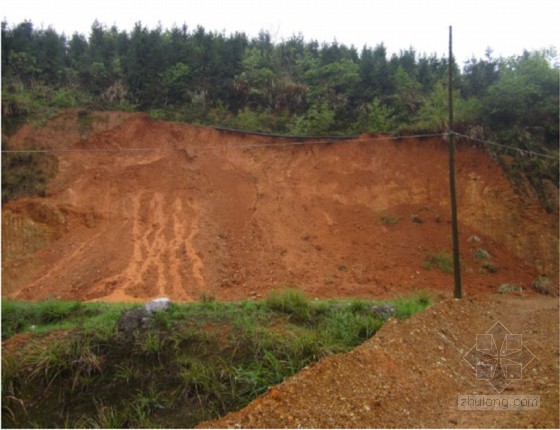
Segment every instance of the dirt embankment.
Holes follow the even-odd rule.
[[[269,289],[295,283],[312,297],[360,296],[381,298],[419,290],[436,290],[451,295],[452,276],[424,263],[430,254],[451,249],[448,200],[447,143],[439,139],[359,139],[331,144],[285,145],[285,139],[238,135],[201,127],[154,121],[141,114],[105,113],[89,122],[72,111],[41,128],[26,127],[10,139],[11,146],[86,149],[90,152],[59,152],[59,174],[50,182],[47,198],[28,198],[8,203],[3,209],[3,296],[27,300],[51,298],[118,301],[145,300],[162,295],[181,301],[197,300],[202,294],[225,300],[264,296]],[[456,160],[461,249],[465,292],[492,292],[504,281],[528,287],[541,272],[557,278],[558,244],[556,214],[548,214],[536,203],[516,194],[496,163],[477,148],[459,143]],[[490,260],[477,260],[473,254],[479,247],[491,253]]]
[[[374,337],[351,352],[330,357],[312,365],[283,383],[270,389],[241,411],[231,413],[219,420],[201,423],[198,428],[559,428],[559,358],[558,299],[536,296],[529,299],[511,296],[487,295],[483,297],[444,301],[405,321],[390,320]],[[506,357],[523,365],[523,370],[504,388],[496,383],[497,379],[480,380],[465,358],[479,340],[478,335],[492,333],[495,323],[501,323],[510,334],[521,335],[526,354],[511,354]],[[519,400],[540,397],[539,407],[532,410],[517,408],[490,410],[474,409],[480,403],[482,395],[486,401],[496,395],[501,400],[508,397]],[[460,410],[459,396],[463,397],[473,410]],[[495,339],[498,349],[505,339],[496,335]]]

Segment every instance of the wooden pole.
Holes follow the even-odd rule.
[[[455,148],[453,129],[453,62],[452,39],[452,26],[449,26],[449,77],[448,100],[449,119],[448,124],[449,152],[449,177],[451,201],[452,223],[453,256],[454,270],[454,298],[462,298],[459,250],[459,239],[457,215],[456,190],[455,187],[454,160],[454,146]]]

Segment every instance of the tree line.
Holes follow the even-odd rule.
[[[69,38],[52,28],[37,28],[29,21],[10,26],[5,20],[2,25],[2,118],[8,125],[48,109],[75,107],[90,109],[118,109],[147,111],[156,118],[261,131],[301,134],[441,132],[447,129],[447,81],[448,59],[426,54],[419,55],[412,47],[389,56],[383,43],[360,49],[335,42],[321,43],[296,35],[280,42],[273,42],[270,34],[263,31],[251,39],[244,33],[225,34],[198,27],[148,28],[138,22],[129,33],[94,21],[88,36],[76,33]],[[559,92],[558,65],[552,63],[555,53],[547,50],[528,52],[509,58],[495,58],[489,49],[483,59],[472,58],[461,66],[454,64],[455,100],[455,130],[474,137],[493,140],[536,152],[557,151],[558,141]],[[550,172],[547,166],[547,175],[557,183],[557,167]]]

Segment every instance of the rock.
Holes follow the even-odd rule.
[[[148,313],[152,313],[160,311],[167,310],[168,309],[171,302],[170,299],[166,298],[158,298],[156,299],[151,301],[145,304],[145,309]]]
[[[394,315],[395,313],[395,308],[393,305],[389,304],[386,304],[382,305],[378,305],[372,306],[368,309],[375,314],[381,318],[385,320]]]
[[[152,328],[154,323],[152,315],[144,308],[135,308],[137,309],[132,309],[125,312],[123,314],[118,321],[118,331],[126,335],[132,335],[135,331],[139,330],[143,331]]]

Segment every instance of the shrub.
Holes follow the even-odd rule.
[[[429,270],[435,265],[441,270],[446,273],[452,273],[453,269],[453,258],[448,252],[442,251],[437,253],[432,253],[428,255],[423,267],[428,270]]]
[[[523,291],[522,287],[520,285],[516,284],[512,284],[504,283],[505,284],[501,284],[498,288],[498,292],[501,294],[510,293],[510,292],[517,293],[522,293]]]
[[[487,262],[483,264],[481,269],[480,270],[487,273],[495,273],[499,270],[491,263]]]
[[[558,296],[558,286],[553,283],[550,278],[544,275],[540,275],[532,284],[532,288],[536,291],[542,294],[549,295],[556,297]]]
[[[401,219],[397,216],[385,215],[383,215],[379,217],[379,220],[383,223],[387,225],[394,225]]]
[[[489,259],[491,256],[489,252],[482,248],[478,248],[473,251],[473,255],[476,260],[480,261]]]
[[[376,98],[370,103],[359,106],[357,110],[359,112],[357,120],[353,125],[352,132],[363,133],[363,132],[374,133],[386,133],[391,131],[394,127],[392,118],[395,112],[390,107],[383,105],[380,100],[381,99]]]
[[[2,204],[21,196],[28,195],[45,195],[48,180],[56,174],[58,167],[58,160],[55,156],[48,154],[27,152],[29,153],[7,153],[2,155]]]
[[[283,128],[283,118],[274,115],[267,111],[252,110],[246,106],[243,110],[239,111],[237,115],[233,118],[225,119],[222,123],[225,127],[229,127],[242,130],[265,132],[270,132],[274,130],[278,130]]]
[[[315,134],[320,135],[327,134],[332,131],[335,119],[335,114],[328,104],[323,102],[315,106],[313,106],[302,116],[296,116],[291,125],[290,130],[291,133],[297,135],[313,135]]]
[[[53,96],[51,101],[55,107],[62,108],[68,108],[73,107],[77,105],[77,98],[75,93],[70,89],[66,88],[62,88],[57,90]]]

